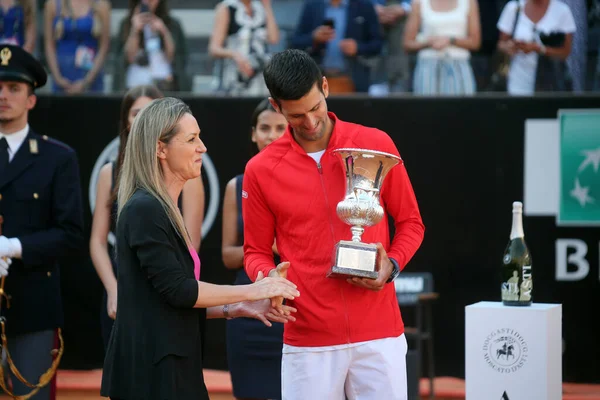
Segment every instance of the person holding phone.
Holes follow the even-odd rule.
[[[329,0],[325,2],[321,0],[311,0],[305,3],[297,28],[291,40],[291,46],[309,53],[321,68],[328,80],[330,93],[334,94],[356,92],[367,93],[371,82],[371,65],[368,61],[380,54],[383,43],[380,25],[372,3],[368,0]]]
[[[516,0],[512,0],[505,6],[497,24],[500,34],[498,49],[512,57],[507,78],[507,90],[510,95],[531,95],[538,91],[571,90],[570,79],[566,61],[571,52],[573,35],[577,29],[573,15],[569,7],[560,0],[527,0],[519,4]]]
[[[167,0],[129,0],[129,15],[121,22],[117,52],[123,58],[116,64],[115,79],[118,88],[124,87],[128,89],[141,85],[154,85],[163,91],[169,91],[186,90],[189,85],[185,70],[188,55],[185,36],[182,27],[178,20],[169,14]]]

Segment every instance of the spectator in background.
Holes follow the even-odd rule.
[[[574,18],[568,6],[560,0],[525,0],[519,8],[517,1],[513,0],[506,4],[496,27],[500,30],[499,49],[512,57],[507,80],[508,93],[512,95],[531,95],[538,91],[570,90],[571,82],[567,66],[565,61],[571,53],[573,34],[576,30]],[[514,37],[510,37],[515,26]]]
[[[305,4],[295,33],[291,39],[291,47],[306,51],[310,54],[320,67],[327,79],[330,93],[368,92],[371,81],[371,71],[373,62],[381,53],[383,42],[380,24],[372,2],[368,0],[309,0]]]
[[[227,321],[227,354],[234,394],[237,399],[281,399],[281,369],[283,338],[283,325],[277,322],[271,327],[266,327],[258,320],[247,318],[240,318]],[[238,270],[234,285],[247,285],[252,283],[244,269],[244,254],[243,250],[244,236],[241,204],[243,173],[229,181],[226,187],[223,205],[222,254],[224,264],[227,268]],[[264,99],[255,109],[252,116],[252,130],[251,139],[259,153],[268,145],[283,135],[287,127],[287,121],[283,115],[275,111],[268,99]],[[280,262],[274,245],[274,261],[276,265]],[[270,377],[266,381],[263,377]]]
[[[139,86],[131,89],[126,93],[121,104],[120,127],[119,137],[120,141],[117,161],[105,164],[100,170],[96,193],[96,199],[89,246],[93,264],[104,286],[103,305],[101,311],[101,326],[104,345],[106,349],[116,314],[117,306],[117,267],[115,255],[110,253],[107,240],[109,231],[116,235],[117,190],[119,173],[122,167],[127,141],[134,118],[140,110],[154,99],[162,98],[163,94],[155,86]],[[201,230],[204,213],[204,189],[202,179],[190,179],[185,184],[178,205],[182,212],[184,222],[195,250],[199,251],[201,239]]]
[[[46,0],[44,12],[44,32],[45,54],[48,66],[53,78],[52,92],[58,93],[76,94],[86,92],[100,92],[104,90],[103,69],[110,44],[110,23],[111,5],[108,0]]]
[[[153,84],[163,91],[187,91],[190,87],[185,70],[188,56],[186,37],[179,21],[169,14],[167,0],[129,0],[129,13],[121,23],[118,37],[117,54],[122,58],[117,62],[115,78],[119,87],[131,88],[136,86]]]
[[[470,61],[470,52],[478,50],[481,44],[481,33],[479,9],[477,0],[414,0],[411,14],[405,30],[404,45],[407,51],[418,52],[417,64],[415,70],[413,82],[413,90],[416,95],[473,95],[476,91],[476,83]]]
[[[411,0],[373,0],[374,6],[381,25],[383,29],[384,40],[383,51],[378,68],[380,74],[379,79],[386,83],[371,86],[369,92],[375,94],[385,94],[398,91],[403,92],[407,90],[410,73],[409,56],[405,53],[402,42],[406,19],[410,13],[411,9]]]
[[[37,5],[35,0],[10,0],[0,2],[0,43],[5,44],[10,44],[22,47],[22,48],[33,55],[36,45],[37,34],[36,23]]]
[[[270,0],[225,0],[217,5],[216,10],[215,22],[209,46],[209,51],[212,57],[223,61],[222,68],[217,69],[217,91],[237,95],[265,96],[269,93],[263,79],[262,70],[270,58],[268,48],[269,43],[273,45],[279,43],[279,29],[275,19]]]

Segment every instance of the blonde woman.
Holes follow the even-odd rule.
[[[117,300],[117,265],[113,248],[109,252],[108,236],[110,231],[115,235],[116,221],[118,178],[122,165],[128,138],[134,118],[141,109],[155,99],[164,97],[162,92],[156,87],[151,85],[141,85],[133,88],[126,92],[121,103],[121,107],[118,157],[116,161],[105,165],[100,170],[96,194],[96,206],[94,210],[90,241],[90,253],[93,264],[104,286],[104,290],[101,314],[101,330],[105,349],[106,348],[116,314]],[[205,198],[202,178],[187,180],[178,202],[181,211],[194,248],[198,252],[200,247]]]
[[[147,400],[160,399],[208,399],[208,394],[202,378],[201,327],[205,318],[254,317],[271,326],[269,321],[286,322],[295,310],[289,307],[272,308],[269,299],[281,296],[290,300],[300,295],[295,285],[284,278],[259,278],[254,284],[240,286],[221,286],[200,281],[200,263],[176,203],[186,181],[200,177],[203,156],[207,149],[200,138],[200,129],[189,109],[181,100],[170,98],[153,100],[135,118],[128,141],[119,182],[117,223],[118,295],[117,315],[105,358],[101,395],[120,400],[142,398]]]

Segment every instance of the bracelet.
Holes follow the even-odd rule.
[[[223,307],[223,314],[226,319],[232,319],[229,315],[229,304],[225,304]]]

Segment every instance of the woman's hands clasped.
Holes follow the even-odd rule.
[[[292,300],[300,295],[296,285],[286,279],[286,272],[290,263],[286,262],[278,265],[276,270],[279,276],[264,277],[263,273],[259,272],[258,276],[255,283],[249,285],[249,301],[242,302],[235,305],[235,316],[254,318],[260,320],[267,326],[272,326],[271,321],[285,323],[295,321],[295,317],[291,315],[297,311],[294,307],[282,304],[284,299]]]

